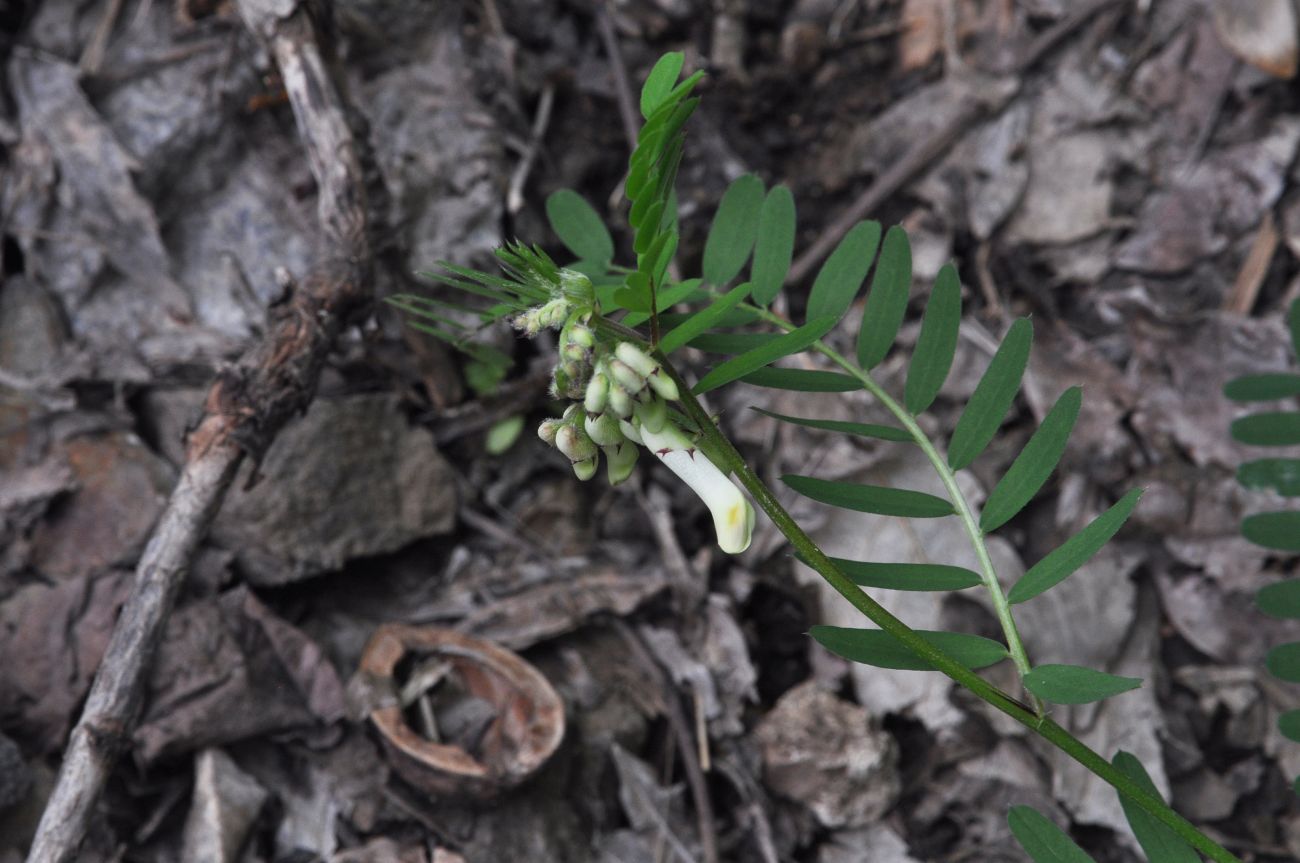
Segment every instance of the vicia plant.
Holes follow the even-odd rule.
[[[1045,485],[1063,453],[1082,402],[1079,388],[1066,389],[979,511],[956,480],[990,444],[1016,397],[1031,349],[1033,329],[1026,318],[1011,325],[942,451],[916,419],[934,402],[953,364],[961,315],[961,287],[951,264],[941,271],[928,300],[901,399],[889,394],[870,373],[891,351],[907,310],[912,279],[910,246],[903,230],[863,221],[850,230],[819,271],[807,296],[804,323],[797,324],[771,310],[791,266],[795,235],[794,196],[781,185],[768,191],[755,175],[741,176],[726,190],[706,239],[700,278],[669,278],[678,240],[674,186],[700,72],[679,82],[683,56],[669,53],[654,66],[640,95],[644,123],[624,183],[635,264],[615,265],[613,240],[598,214],[574,192],[558,192],[546,201],[550,223],[576,260],[561,268],[537,248],[511,244],[497,251],[504,272],[492,275],[443,262],[434,279],[487,299],[492,305],[476,311],[445,301],[406,296],[393,301],[412,315],[412,324],[471,353],[477,363],[501,361],[472,341],[477,326],[506,318],[528,335],[559,329],[553,395],[570,403],[559,418],[544,421],[538,433],[567,457],[581,480],[594,476],[602,452],[611,483],[626,479],[643,445],[697,492],[712,512],[720,547],[733,554],[748,546],[755,515],[745,491],[789,542],[795,553],[870,621],[876,628],[813,627],[811,634],[823,646],[848,660],[884,668],[942,672],[1000,711],[1012,717],[1115,787],[1137,840],[1153,863],[1192,863],[1199,852],[1224,863],[1238,859],[1170,809],[1137,759],[1121,751],[1109,762],[1051,719],[1047,705],[1093,702],[1139,687],[1142,681],[1071,665],[1032,665],[1011,612],[1072,575],[1116,534],[1138,501],[1138,491],[1122,497],[1003,592],[985,538],[1015,516]],[[781,422],[919,447],[945,487],[946,496],[798,475],[781,477],[793,491],[819,502],[861,512],[908,518],[954,517],[960,522],[978,561],[978,571],[945,564],[870,562],[831,558],[805,533],[701,406],[697,396],[737,380],[761,386],[832,394],[864,389],[897,420],[893,425],[767,414]],[[943,591],[978,587],[988,592],[1004,641],[959,633],[914,631],[862,589]],[[1035,862],[1090,860],[1059,827],[1032,809],[1016,806],[1008,816],[1012,831]],[[668,358],[686,346],[725,358],[690,387]],[[850,358],[834,348],[830,336],[845,322],[874,263]],[[976,671],[1010,659],[1029,704],[985,680]],[[777,367],[776,361],[807,351],[834,369]]]

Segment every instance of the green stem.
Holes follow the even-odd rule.
[[[692,393],[689,386],[663,354],[655,350],[656,357],[680,389],[684,411],[725,461],[722,466],[731,471],[795,549],[842,597],[883,630],[959,684],[995,708],[1029,728],[1142,808],[1197,850],[1218,863],[1243,863],[1240,859],[1198,830],[1156,795],[1152,795],[1053,720],[996,687],[928,642],[849,579],[802,529],[765,484],[753,472],[727,436],[723,435]],[[595,325],[607,334],[648,347],[643,337],[629,328],[598,318]]]

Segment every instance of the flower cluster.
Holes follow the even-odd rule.
[[[515,317],[515,326],[531,335],[544,328],[560,327],[559,360],[553,374],[552,390],[557,397],[574,400],[561,417],[544,421],[538,429],[539,437],[568,457],[578,478],[585,481],[595,475],[601,452],[605,457],[609,482],[616,485],[629,478],[637,460],[638,446],[645,446],[700,496],[712,514],[720,548],[729,553],[739,553],[749,547],[755,518],[753,508],[735,485],[678,426],[668,405],[681,397],[676,383],[658,362],[639,346],[626,340],[612,344],[598,337],[590,325],[595,312],[592,303],[584,300],[580,274],[560,270],[561,291],[550,300]]]

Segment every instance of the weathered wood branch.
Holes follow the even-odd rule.
[[[263,39],[279,67],[318,188],[320,222],[329,259],[269,308],[265,336],[235,365],[219,372],[208,394],[203,417],[188,437],[186,464],[137,567],[133,589],[124,606],[80,718],[71,735],[55,789],[42,816],[27,863],[60,863],[75,859],[109,775],[128,744],[141,707],[148,670],[194,552],[208,530],[244,458],[259,460],[286,421],[305,410],[313,397],[322,367],[338,333],[369,304],[371,293],[372,254],[368,226],[365,185],[359,149],[349,126],[347,109],[328,73],[316,25],[306,8],[293,0],[239,0],[239,9],[249,29]]]

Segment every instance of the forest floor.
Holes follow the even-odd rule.
[[[1008,583],[1132,487],[1146,491],[1126,530],[1080,573],[1019,612],[1030,655],[1144,678],[1140,691],[1054,715],[1097,750],[1134,752],[1178,810],[1247,861],[1300,860],[1300,747],[1277,732],[1277,715],[1300,706],[1300,691],[1265,672],[1264,654],[1300,630],[1254,610],[1254,591],[1297,568],[1238,537],[1240,513],[1259,502],[1236,483],[1235,468],[1253,454],[1227,435],[1240,409],[1220,394],[1234,375],[1287,368],[1290,352],[1283,311],[1300,292],[1300,124],[1294,15],[1288,2],[992,0],[348,0],[319,20],[371,174],[376,296],[432,289],[412,274],[443,260],[484,267],[503,238],[535,242],[562,256],[544,215],[547,194],[572,187],[608,218],[624,259],[631,251],[619,190],[630,147],[620,99],[670,49],[707,74],[679,180],[682,271],[697,269],[710,216],[728,182],[747,172],[791,188],[798,208],[797,273],[784,300],[795,311],[847,212],[907,227],[914,251],[914,308],[880,382],[898,392],[928,285],[950,259],[963,275],[966,314],[955,369],[932,413],[931,431],[946,436],[1011,320],[1032,315],[1036,339],[1025,390],[999,438],[966,478],[976,499],[1003,473],[1062,389],[1084,383],[1084,407],[1060,473],[989,545]],[[1030,804],[1063,825],[1102,863],[1141,860],[1113,790],[935,674],[851,667],[812,644],[812,623],[860,624],[760,516],[751,548],[734,558],[717,551],[707,511],[685,487],[647,458],[627,485],[584,484],[530,430],[553,410],[539,366],[547,352],[502,328],[484,336],[519,360],[503,384],[486,380],[381,304],[340,337],[305,415],[290,422],[257,466],[245,465],[195,558],[151,669],[143,713],[101,802],[82,861],[704,861],[898,863],[1023,861],[1004,820],[1009,805]],[[264,334],[267,308],[323,257],[316,186],[279,76],[229,0],[31,0],[0,12],[3,280],[0,290],[0,863],[22,860],[139,558],[187,456],[184,441],[216,372]],[[539,775],[483,804],[463,792],[421,790],[369,720],[362,651],[384,623],[451,628],[490,640],[538,668],[563,701],[565,738]],[[880,408],[857,395],[831,398],[737,385],[710,405],[764,478],[795,472],[937,491],[925,461],[893,445],[779,425],[748,409],[870,420]],[[970,562],[959,528],[832,511],[789,494],[781,498],[832,555],[864,560]],[[427,675],[406,716],[416,726],[433,716],[446,741],[508,760],[497,732],[507,709],[451,671],[404,663],[398,677]],[[878,594],[914,628],[997,634],[992,608],[979,592]],[[522,414],[526,432],[501,454],[487,451],[488,430]],[[683,370],[703,375],[709,358],[695,353]]]

